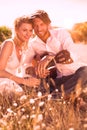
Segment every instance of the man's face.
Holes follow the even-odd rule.
[[[42,39],[46,38],[47,35],[49,31],[48,30],[49,25],[45,23],[39,18],[36,18],[32,21],[34,21],[34,29],[35,33],[38,37]]]

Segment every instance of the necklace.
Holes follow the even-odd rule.
[[[16,36],[13,40],[15,44],[15,47],[18,59],[19,59],[20,62],[21,58],[21,57],[24,51],[27,50],[28,46],[28,43],[27,42],[23,42],[19,39],[18,39]]]
[[[16,36],[13,40],[17,48],[18,47],[20,50],[24,50],[28,48],[28,42],[24,42],[19,39],[18,39]]]
[[[19,50],[19,55],[22,55],[22,50]]]
[[[16,49],[19,53],[21,55],[23,51],[27,49],[28,47],[28,43],[27,42],[23,42],[19,39],[16,37],[14,39],[14,44],[15,42]]]

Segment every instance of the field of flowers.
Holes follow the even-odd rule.
[[[70,98],[64,98],[64,92],[60,98],[57,97],[58,91],[56,89],[54,94],[51,94],[47,92],[44,94],[43,94],[39,91],[37,92],[33,89],[27,93],[21,96],[16,96],[12,93],[9,95],[0,95],[0,130],[87,130],[87,103],[86,105],[87,100],[87,96],[86,94],[82,94],[80,98],[80,95],[79,98],[76,98],[79,92],[80,88],[80,86],[77,86],[78,90],[77,93],[73,93],[68,97]]]

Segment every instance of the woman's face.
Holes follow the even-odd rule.
[[[18,29],[16,29],[16,34],[19,39],[23,42],[28,42],[28,41],[32,35],[33,31],[33,28],[31,24],[27,23],[22,23]]]

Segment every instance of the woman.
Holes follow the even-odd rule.
[[[40,80],[33,77],[25,78],[26,77],[25,72],[25,68],[29,65],[31,64],[31,60],[32,58],[31,54],[33,53],[32,50],[32,49],[28,43],[30,38],[31,38],[33,30],[32,23],[29,17],[23,16],[18,18],[17,18],[14,23],[15,32],[15,36],[13,38],[5,40],[2,44],[1,46],[0,59],[0,92],[3,93],[4,91],[9,92],[13,91],[14,92],[19,93],[23,92],[23,91],[19,84],[22,84],[31,87],[39,86],[40,82]]]

